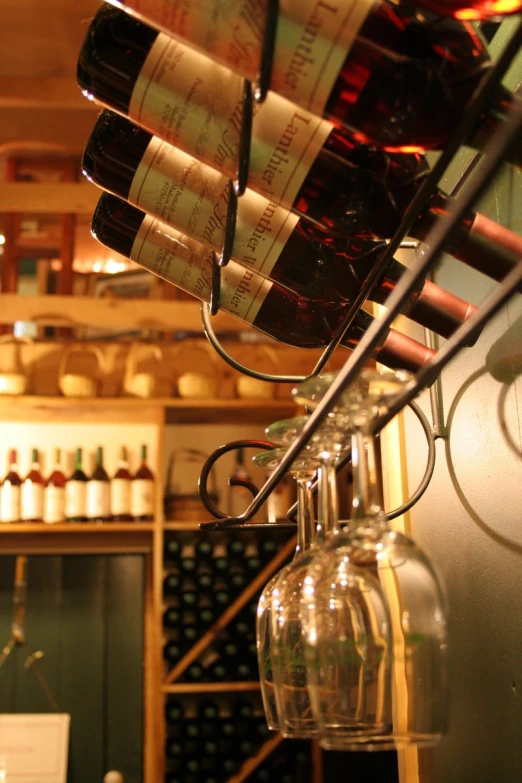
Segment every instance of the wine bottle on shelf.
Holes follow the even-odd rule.
[[[198,715],[201,721],[214,721],[218,719],[219,715],[219,706],[215,702],[211,701],[202,701],[198,706]]]
[[[93,216],[92,234],[103,244],[133,260],[143,267],[201,299],[209,302],[212,261],[210,253],[202,246],[149,216],[117,197],[103,193]],[[320,347],[327,344],[349,308],[349,303],[306,300],[275,282],[269,281],[231,261],[222,273],[221,299],[222,310],[229,313],[280,341],[299,347]],[[431,359],[435,352],[391,328],[374,354],[378,361],[391,367],[415,370]],[[349,347],[356,345],[373,320],[366,312],[358,312],[342,344]]]
[[[43,521],[44,502],[44,480],[41,472],[39,458],[37,449],[31,448],[31,466],[29,471],[22,483],[21,492],[21,509],[20,518],[22,522],[39,522]]]
[[[180,568],[182,573],[187,576],[192,576],[196,574],[198,567],[198,562],[196,558],[192,555],[186,555],[181,558],[180,563]]]
[[[111,514],[110,503],[111,499],[110,486],[110,481],[103,464],[103,447],[97,447],[95,457],[95,467],[92,475],[88,481],[86,488],[86,513],[87,519],[91,522],[109,522],[111,519]]]
[[[213,575],[207,572],[201,572],[196,575],[196,583],[198,590],[207,591],[211,589],[214,582],[214,578]]]
[[[147,463],[147,445],[141,445],[141,463],[131,483],[131,514],[134,521],[139,522],[144,522],[153,521],[155,513],[155,481],[154,476]]]
[[[180,610],[176,607],[169,607],[164,611],[163,618],[163,625],[170,629],[179,629],[181,625],[182,621],[182,614]]]
[[[419,12],[417,4],[384,0],[370,4],[333,2],[318,7],[311,2],[291,1],[279,13],[270,88],[287,100],[352,132],[359,141],[399,152],[444,148],[480,82],[492,66],[485,42],[473,27],[451,18],[441,18],[428,11]],[[157,125],[174,144],[192,132],[202,146],[206,139],[171,104],[166,112],[164,94],[194,97],[196,91],[205,94],[205,102],[212,99],[207,74],[217,75],[218,66],[189,56],[193,45],[242,76],[255,81],[261,54],[265,11],[262,3],[242,16],[235,2],[205,15],[197,2],[192,7],[170,17],[168,30],[191,44],[190,48],[130,16],[115,8],[103,7],[93,19],[80,54],[76,76],[86,95],[115,108],[155,133]],[[512,93],[500,86],[481,122],[481,132],[489,136],[496,130],[512,100]],[[240,108],[238,88],[223,69],[220,95],[232,94],[239,105],[229,124],[237,124]],[[140,9],[143,18],[162,26],[160,6],[149,2]],[[293,130],[284,124],[279,132],[282,139],[280,157],[284,160]],[[477,134],[467,141],[471,146],[484,144],[481,135]],[[266,111],[266,123],[278,114]],[[226,148],[227,136],[218,141]]]
[[[201,626],[203,632],[214,623],[216,619],[216,615],[214,611],[210,608],[205,607],[198,610],[198,620]]]
[[[181,635],[181,639],[185,647],[191,648],[199,637],[199,630],[196,624],[185,624],[182,629]]]
[[[45,483],[44,490],[44,498],[43,521],[48,524],[61,523],[65,521],[65,493],[66,479],[62,469],[61,460],[61,448],[55,448],[53,454],[54,464],[51,472]]]
[[[422,155],[390,155],[367,148],[337,133],[329,145],[336,151],[321,150],[290,206],[296,214],[249,189],[239,201],[236,234],[231,254],[236,261],[292,288],[304,296],[352,299],[382,248],[376,241],[392,237],[430,168]],[[94,183],[195,238],[220,250],[223,244],[228,194],[227,177],[118,115],[105,110],[98,119],[84,152],[83,173]],[[522,238],[482,215],[469,211],[459,224],[446,251],[497,280],[505,276],[522,253]],[[423,282],[418,290],[419,308],[413,303],[407,315],[447,337],[475,308],[430,282]],[[438,216],[447,211],[453,200],[438,189],[410,229],[410,236],[424,241]],[[392,258],[370,297],[381,304],[404,271],[404,266]],[[206,182],[205,196],[201,195],[200,181]],[[264,242],[253,242],[261,232]]]
[[[195,553],[197,557],[199,565],[206,565],[212,558],[214,550],[214,546],[212,542],[204,539],[197,541],[195,548]]]
[[[164,646],[164,657],[170,665],[173,665],[179,661],[182,656],[182,649],[179,643],[175,641],[169,640]]]
[[[15,523],[20,521],[21,507],[21,487],[22,481],[18,472],[17,457],[17,450],[11,449],[8,454],[7,466],[7,472],[2,482],[0,489],[0,523]]]
[[[82,460],[82,449],[77,447],[75,458],[75,468],[72,474],[66,483],[65,490],[65,514],[67,522],[87,522],[87,485],[88,479],[83,469]]]
[[[182,583],[182,580],[179,574],[175,573],[169,573],[164,577],[163,584],[163,590],[166,595],[172,595],[177,596],[179,595]]]
[[[186,669],[183,675],[183,679],[189,682],[200,682],[204,681],[205,673],[203,668],[200,663],[194,662]]]
[[[167,700],[165,708],[165,715],[167,723],[174,723],[182,721],[185,715],[185,711],[182,703],[178,701]]]
[[[125,446],[121,446],[117,469],[110,483],[110,505],[112,520],[118,522],[131,521],[133,518],[131,512],[131,490],[132,478],[129,469],[127,454],[127,450]]]
[[[242,561],[244,556],[246,547],[244,541],[239,538],[233,538],[227,543],[226,548],[229,558],[237,560],[238,559]],[[239,455],[238,458],[239,461]]]
[[[182,548],[181,544],[179,540],[173,537],[166,537],[164,543],[164,556],[166,560],[171,561],[177,563],[181,555]]]

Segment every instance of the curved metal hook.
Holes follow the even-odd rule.
[[[210,499],[207,484],[211,470],[217,460],[224,454],[237,449],[250,447],[265,450],[272,450],[276,445],[269,441],[249,439],[243,439],[230,442],[219,447],[208,457],[202,468],[198,484],[200,497],[205,508],[217,519],[234,519],[221,511],[214,505]],[[252,493],[254,497],[258,494],[258,488],[251,482],[247,482],[243,480],[233,480],[228,480],[232,486],[237,485],[246,486]]]

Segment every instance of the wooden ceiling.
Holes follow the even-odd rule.
[[[0,49],[0,155],[4,156],[18,149],[57,149],[69,154],[81,155],[98,110],[82,96],[75,79],[77,57],[90,20],[100,5],[100,0],[0,0],[0,29],[2,33],[2,45]]]

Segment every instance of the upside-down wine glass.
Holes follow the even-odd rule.
[[[352,431],[353,499],[352,517],[346,530],[325,544],[309,568],[303,593],[302,610],[307,629],[306,652],[310,697],[322,747],[329,749],[384,750],[436,744],[446,730],[447,702],[447,640],[444,599],[438,579],[428,558],[410,538],[391,530],[380,504],[372,423],[412,377],[403,371],[380,373],[375,370],[363,370],[356,381],[342,395],[337,405],[349,418]],[[350,667],[350,652],[338,630],[342,619],[353,598],[346,582],[346,564],[367,571],[377,582],[385,601],[389,627],[386,632],[384,617],[373,616],[382,630],[382,659],[374,652],[372,686],[366,686],[367,715],[373,711],[376,727],[380,722],[381,730],[371,732],[353,730],[353,711],[332,692],[333,680],[341,681],[344,666]],[[302,385],[296,399],[306,396],[307,404],[318,405],[335,376],[328,375]]]
[[[274,679],[274,658],[272,644],[272,596],[280,576],[286,572],[298,560],[306,554],[312,544],[315,529],[313,500],[311,489],[318,465],[318,460],[312,456],[297,457],[289,470],[297,482],[298,501],[297,512],[297,545],[293,561],[275,574],[266,585],[261,594],[258,604],[256,622],[257,649],[261,691],[268,729],[281,730],[281,723],[279,701],[276,695],[276,685]],[[273,470],[278,466],[285,453],[285,449],[273,449],[254,456],[253,461],[264,469]]]

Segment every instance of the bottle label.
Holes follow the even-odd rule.
[[[86,482],[73,480],[71,480],[66,483],[65,492],[65,510],[66,518],[78,518],[86,516]]]
[[[131,511],[131,480],[124,478],[115,478],[111,480],[110,489],[110,506],[112,515],[130,515]]]
[[[44,502],[43,521],[47,523],[59,523],[65,520],[65,487],[49,486],[44,489]]]
[[[212,274],[212,252],[195,241],[147,215],[144,219],[134,241],[130,256],[132,260],[162,278],[204,301],[209,302]],[[252,324],[273,284],[268,280],[231,260],[221,273],[221,290],[220,301],[222,310],[236,316],[243,321]],[[263,232],[258,235],[261,242]]]
[[[0,523],[20,522],[20,505],[21,497],[20,486],[11,484],[10,482],[4,482],[0,489]]]
[[[177,229],[220,250],[223,244],[228,206],[228,180],[217,171],[200,163],[171,145],[155,137],[151,141],[136,171],[129,193],[129,201]],[[236,260],[246,266],[269,276],[299,218],[250,189],[239,199],[233,253]]]
[[[110,483],[107,481],[101,481],[93,479],[87,482],[86,501],[86,516],[90,519],[110,516]]]
[[[165,140],[234,179],[237,171],[243,96],[243,78],[166,34],[160,33],[151,48],[134,87],[129,106],[129,117]],[[300,108],[280,95],[270,92],[265,101],[255,106],[248,185],[272,201],[291,206],[312,165],[333,127],[329,122]]]
[[[155,485],[153,480],[149,479],[134,479],[131,483],[131,513],[133,517],[154,516],[155,512]]]
[[[43,499],[44,489],[42,485],[29,480],[25,480],[22,485],[21,498],[21,520],[43,520]]]
[[[281,0],[276,37],[274,63],[271,80],[271,89],[313,112],[320,115],[347,56],[363,24],[374,4],[374,0]],[[207,53],[233,70],[254,82],[258,73],[265,21],[265,3],[254,0],[192,0],[124,0],[125,6]]]

